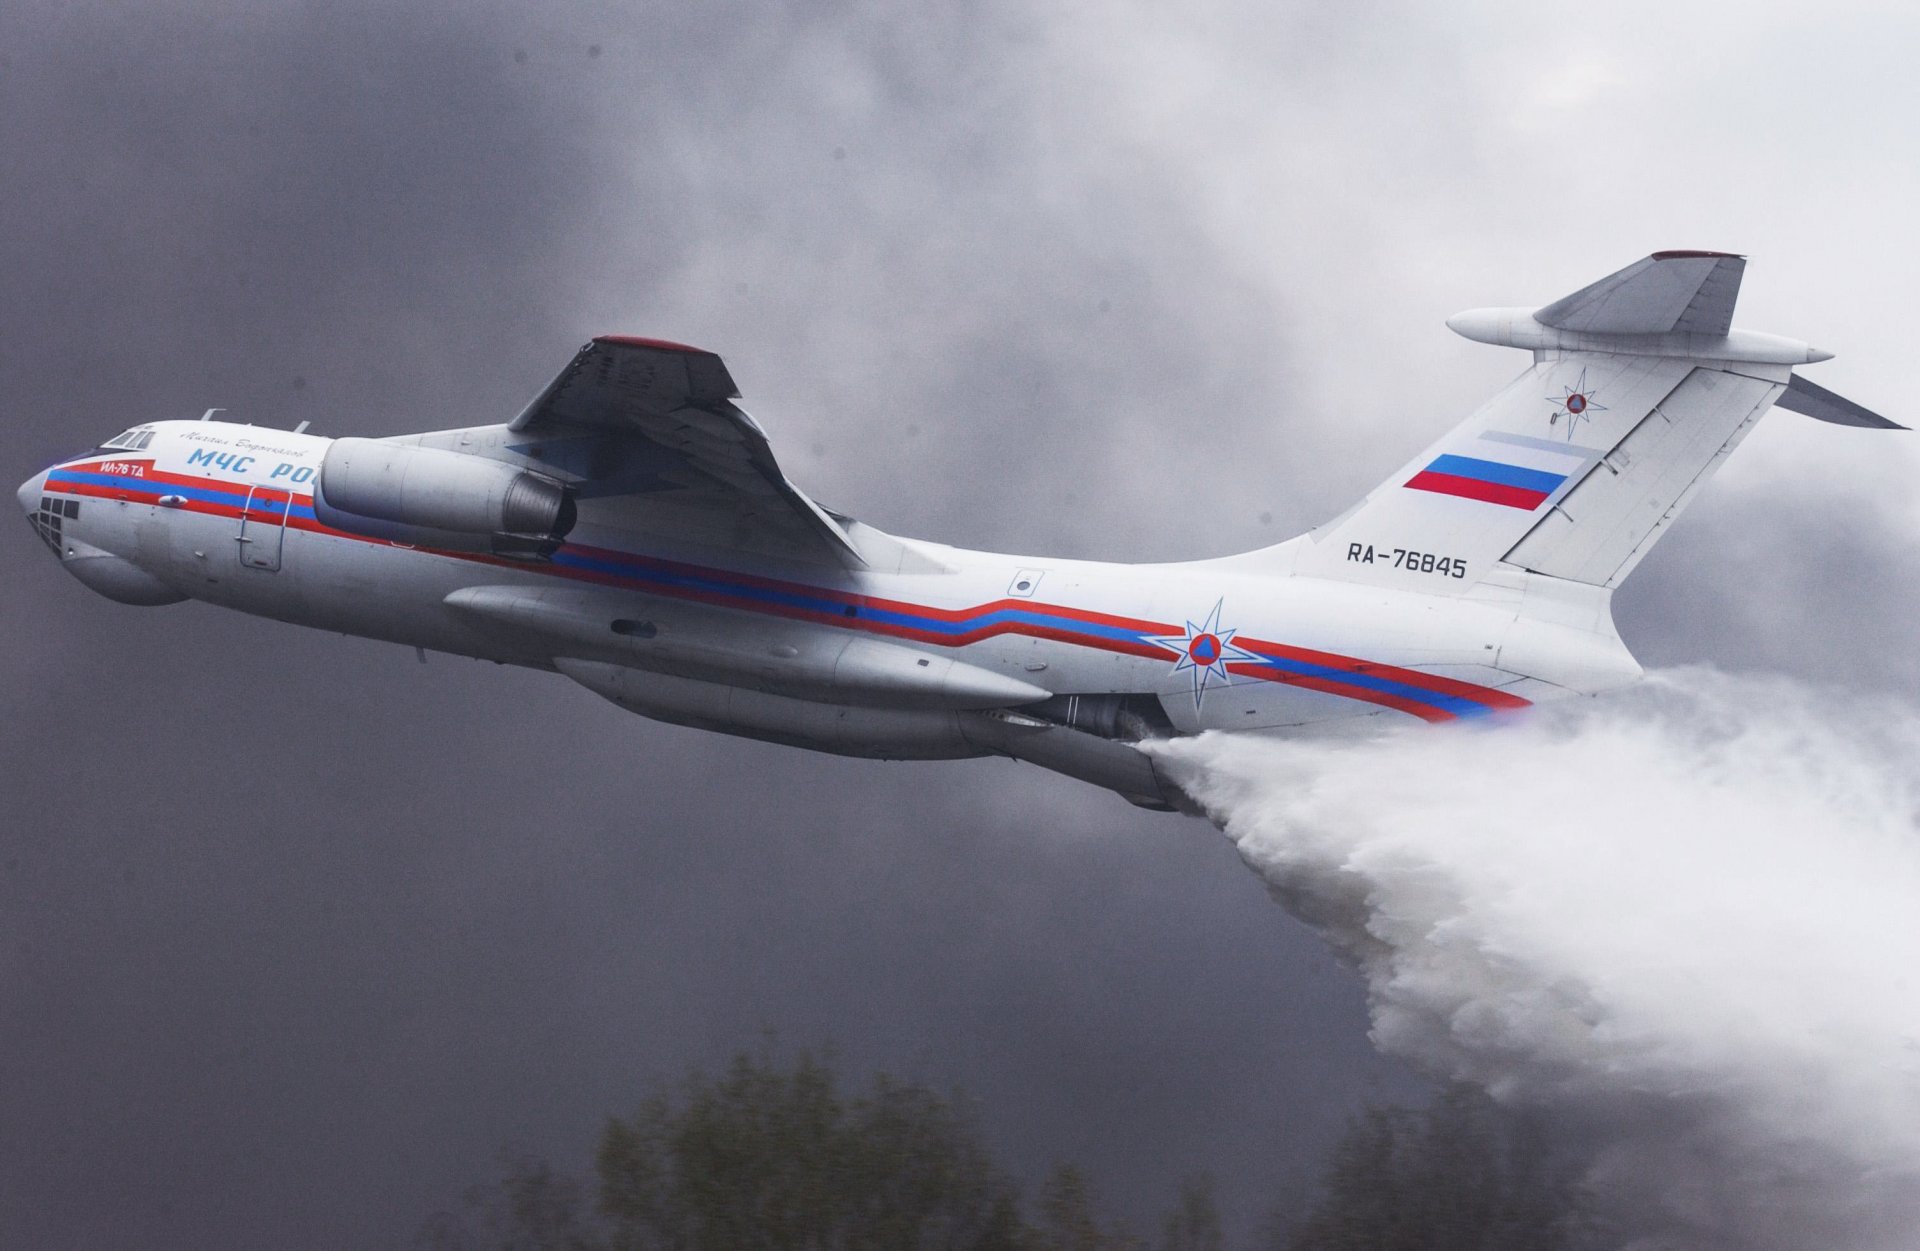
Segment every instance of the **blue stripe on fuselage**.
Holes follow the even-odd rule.
[[[184,499],[236,508],[249,507],[248,496],[251,485],[210,480],[214,486],[199,487],[163,482],[127,475],[57,469],[49,472],[46,485],[52,489],[64,484],[102,486],[154,497],[178,496]],[[262,497],[253,500],[250,507],[261,512],[277,512],[283,505],[278,498]],[[315,515],[310,506],[296,502],[289,508],[292,516],[312,519]],[[262,486],[261,490],[279,493],[285,488]]]
[[[1107,639],[1136,644],[1148,637],[1139,631],[1030,609],[1003,608],[955,620],[866,604],[853,597],[841,598],[732,581],[721,575],[660,568],[650,562],[593,556],[565,547],[553,557],[553,564],[619,577],[655,587],[724,595],[768,605],[828,616],[846,616],[850,606],[859,620],[953,636],[1005,623],[1035,625]]]
[[[1320,678],[1387,694],[1451,713],[1462,718],[1486,715],[1492,711],[1489,707],[1468,699],[1409,685],[1380,675],[1314,664],[1307,662],[1261,654],[1258,659],[1265,665],[1285,672]]]
[[[669,594],[676,590],[717,595],[828,617],[843,617],[849,606],[856,608],[854,619],[952,637],[1002,625],[1025,625],[1085,636],[1095,646],[1096,640],[1138,644],[1151,641],[1151,634],[1036,608],[999,608],[956,619],[870,606],[851,594],[765,586],[730,580],[723,571],[695,571],[662,567],[645,557],[622,558],[588,554],[576,548],[564,547],[552,557],[552,565],[614,577]],[[1412,686],[1382,676],[1262,654],[1258,661],[1271,668],[1388,694],[1466,718],[1486,715],[1492,710],[1469,699]],[[48,473],[48,488],[66,484],[103,486],[149,496],[177,495],[184,499],[239,509],[247,506],[248,485],[210,480],[204,488],[128,476],[57,469]],[[290,515],[314,520],[312,507],[296,502]],[[265,512],[276,507],[281,501],[256,499],[251,507]],[[1444,456],[1433,465],[1437,471],[1450,472],[1440,461],[1464,459]]]

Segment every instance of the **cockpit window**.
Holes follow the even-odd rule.
[[[30,521],[42,538],[57,555],[62,547],[62,520],[78,519],[79,501],[75,499],[59,499],[42,496],[38,511],[30,516]]]
[[[150,427],[141,426],[133,428],[100,445],[101,449],[128,450],[144,450],[154,438],[155,431]]]

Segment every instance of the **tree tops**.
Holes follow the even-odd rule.
[[[1089,1179],[1070,1165],[1056,1166],[1028,1205],[1011,1177],[993,1160],[965,1103],[916,1083],[878,1076],[861,1093],[844,1092],[829,1061],[803,1051],[788,1064],[766,1054],[739,1054],[717,1077],[697,1073],[605,1124],[598,1143],[593,1192],[536,1159],[509,1159],[501,1182],[470,1191],[466,1214],[442,1213],[420,1230],[419,1251],[1079,1251],[1224,1251],[1225,1241],[1209,1178],[1187,1178],[1156,1239],[1145,1240],[1103,1220]],[[1577,1206],[1572,1186],[1553,1167],[1538,1132],[1510,1119],[1478,1091],[1454,1086],[1422,1112],[1374,1108],[1356,1119],[1331,1155],[1318,1201],[1304,1212],[1277,1210],[1269,1245],[1276,1251],[1562,1251],[1574,1245]]]

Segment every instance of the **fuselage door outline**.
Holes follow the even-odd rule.
[[[290,496],[288,492],[261,486],[252,486],[241,514],[237,539],[243,567],[278,573],[281,568],[285,529],[290,509]]]

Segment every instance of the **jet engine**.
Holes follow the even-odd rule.
[[[318,520],[336,529],[412,545],[488,552],[524,560],[550,557],[573,527],[577,516],[572,494],[557,480],[511,464],[448,450],[360,438],[334,439],[321,464],[313,502]]]

